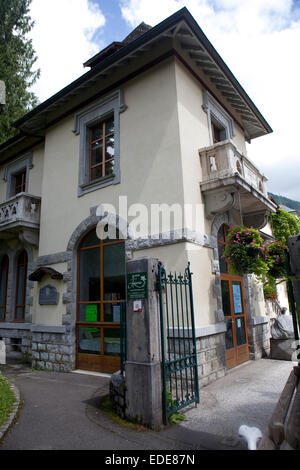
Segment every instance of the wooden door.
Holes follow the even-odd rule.
[[[77,276],[77,311],[76,334],[77,342],[76,367],[80,369],[108,373],[113,373],[120,369],[120,315],[121,303],[125,302],[125,247],[124,240],[99,240],[94,229],[85,236],[80,245],[78,251]]]
[[[229,265],[223,257],[223,252],[225,247],[226,235],[228,228],[226,225],[222,225],[218,233],[218,246],[222,293],[222,301],[223,309],[227,330],[225,335],[226,351],[226,361],[228,369],[232,368],[241,363],[249,360],[249,354],[245,308],[244,299],[243,280],[242,276],[238,276],[229,274]]]
[[[243,281],[242,277],[226,274],[222,274],[221,277],[222,295],[223,309],[227,330],[225,335],[226,355],[226,361],[228,370],[248,360],[249,356],[246,318],[245,311],[244,300]]]

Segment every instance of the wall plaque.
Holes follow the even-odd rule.
[[[54,286],[48,285],[40,289],[39,294],[39,304],[42,305],[56,305],[58,304],[59,294]]]
[[[128,299],[137,300],[146,299],[147,297],[148,280],[146,271],[142,273],[131,273],[127,275],[127,297]]]

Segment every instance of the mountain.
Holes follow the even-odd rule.
[[[283,196],[277,195],[271,193],[267,193],[280,205],[283,205],[287,207],[296,210],[300,215],[300,202],[295,200],[293,200]]]

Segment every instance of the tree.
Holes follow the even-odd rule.
[[[0,115],[0,143],[6,140],[16,134],[17,130],[10,125],[25,114],[37,104],[37,98],[30,90],[30,88],[39,76],[40,70],[33,71],[32,68],[37,59],[32,44],[32,40],[27,37],[34,24],[29,15],[29,7],[32,0],[0,0],[0,80],[4,80],[6,87],[6,104],[4,110]]]
[[[273,233],[277,240],[280,240],[287,245],[288,237],[296,234],[300,232],[300,221],[294,216],[286,211],[282,210],[283,209],[278,209],[275,213],[271,215],[271,222],[273,230]]]

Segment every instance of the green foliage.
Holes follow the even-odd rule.
[[[266,251],[268,266],[269,266],[268,275],[275,279],[282,278],[286,277],[285,258],[285,249],[288,247],[284,243],[280,241],[275,242],[271,243],[266,246]]]
[[[37,104],[37,99],[33,93],[29,91],[32,84],[36,81],[39,76],[39,70],[32,71],[32,68],[37,59],[32,44],[32,40],[28,39],[27,35],[33,27],[33,23],[29,15],[29,7],[32,0],[1,0],[0,5],[0,80],[4,81],[6,86],[6,104],[3,111],[0,114],[0,143],[13,136],[17,131],[11,127],[11,123],[20,118],[33,107]]]
[[[241,226],[236,226],[230,228],[227,234],[225,248],[223,256],[229,264],[230,268],[229,269],[232,274],[241,274],[252,273],[261,276],[266,274],[268,270],[267,258],[263,244],[263,240],[259,234],[258,230]]]
[[[178,424],[186,419],[185,415],[177,411],[173,413],[172,413],[169,418],[169,422],[173,424]],[[175,401],[172,399],[172,395],[171,391],[167,389],[166,391],[166,395],[167,401],[168,406],[173,406],[175,405]]]
[[[13,405],[15,401],[15,396],[8,383],[8,381],[2,374],[0,370],[0,428],[7,420],[7,419],[13,408]]]
[[[273,229],[273,233],[276,238],[286,244],[287,244],[288,237],[296,234],[300,232],[300,221],[296,217],[289,213],[279,208],[275,213],[271,215],[271,221]]]
[[[275,278],[274,278],[271,276],[266,276],[263,280],[263,286],[264,298],[265,300],[274,301],[276,298],[277,300],[277,294]]]

